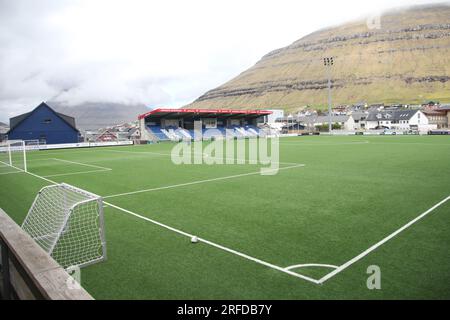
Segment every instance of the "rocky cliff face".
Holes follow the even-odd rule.
[[[333,87],[333,104],[338,105],[364,102],[369,103],[419,103],[430,100],[450,101],[450,4],[431,6],[421,6],[387,12],[380,17],[378,28],[374,28],[378,24],[369,24],[364,20],[322,30],[310,34],[286,47],[270,52],[252,67],[225,84],[206,93],[189,106],[201,108],[282,108],[292,110],[308,105],[319,108],[327,106],[327,76],[322,57],[334,57],[335,63],[331,69],[331,75]]]

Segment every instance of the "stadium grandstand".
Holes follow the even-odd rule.
[[[151,141],[171,141],[192,140],[198,136],[194,136],[194,128],[202,128],[202,139],[209,140],[215,138],[229,137],[232,138],[252,138],[260,136],[262,132],[259,126],[265,122],[266,117],[272,113],[272,111],[264,110],[236,110],[214,109],[166,109],[160,108],[148,112],[139,116],[139,122],[141,130],[141,139]]]

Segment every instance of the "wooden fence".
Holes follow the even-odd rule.
[[[74,281],[66,271],[54,260],[0,208],[0,249],[1,253],[0,266],[0,299],[41,300],[90,300],[94,299],[80,286],[74,285]]]

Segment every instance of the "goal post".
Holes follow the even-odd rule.
[[[30,140],[24,140],[24,141],[26,148],[27,151],[31,151],[40,150],[41,145],[45,145],[45,141],[34,139]]]
[[[23,230],[28,234],[65,269],[76,266],[81,267],[106,260],[106,247],[103,212],[103,201],[101,197],[94,194],[68,184],[63,183],[44,187],[40,190],[33,203],[22,225]]]
[[[0,143],[0,165],[8,170],[13,172],[16,171],[22,171],[27,172],[27,149],[25,141],[19,140],[13,140]]]

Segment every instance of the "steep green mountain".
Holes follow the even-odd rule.
[[[289,110],[299,109],[306,104],[321,109],[327,104],[327,76],[322,57],[334,57],[334,64],[331,71],[333,83],[333,105],[344,105],[362,102],[369,103],[421,103],[429,100],[450,101],[450,4],[440,4],[431,6],[418,6],[388,11],[381,15],[379,28],[373,28],[378,25],[364,20],[350,23],[317,31],[306,36],[286,47],[270,52],[252,67],[221,86],[205,93],[189,106],[201,108],[283,108]]]

